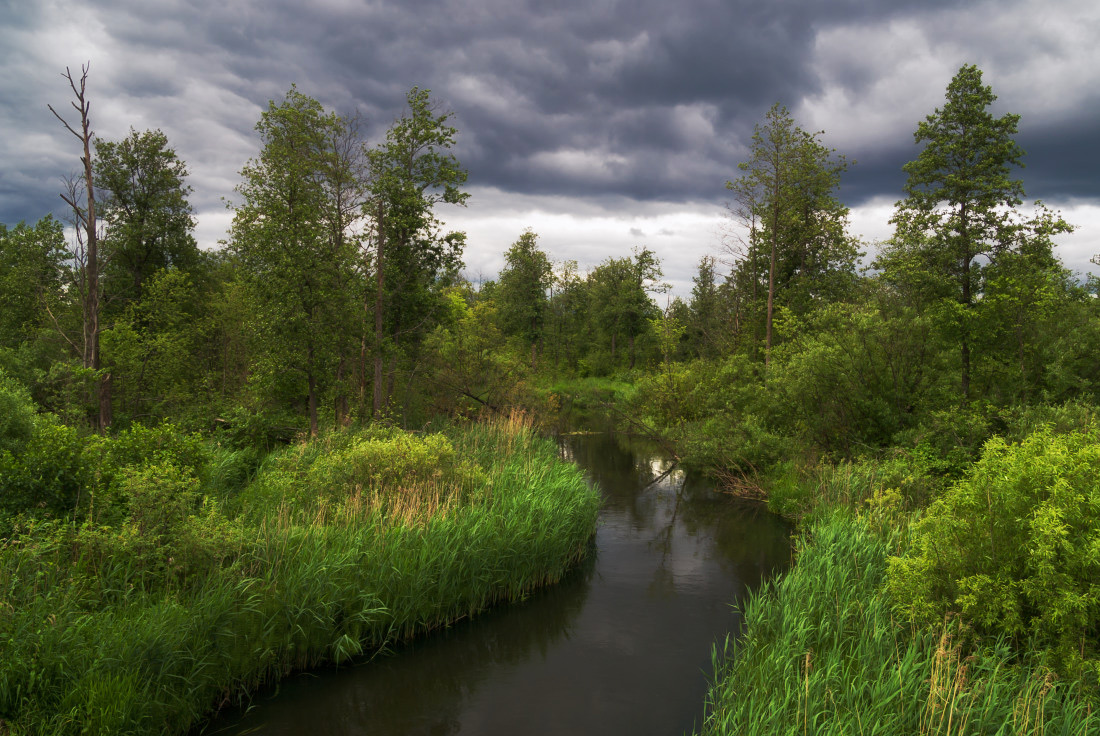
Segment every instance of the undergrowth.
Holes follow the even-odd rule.
[[[958,621],[948,620],[935,627],[911,629],[899,622],[884,591],[888,556],[902,550],[906,543],[898,532],[873,533],[863,521],[848,514],[836,514],[811,526],[802,544],[796,567],[752,596],[744,610],[744,636],[715,654],[715,682],[709,695],[702,734],[774,735],[779,734],[1087,734],[1100,732],[1100,720],[1077,683],[1060,680],[1041,657],[1019,654],[1003,640],[977,645]]]
[[[204,478],[168,460],[120,470],[107,514],[89,514],[83,523],[26,518],[0,546],[0,733],[185,733],[219,706],[240,701],[253,689],[295,670],[330,661],[340,663],[474,614],[497,600],[513,600],[561,577],[585,552],[596,521],[598,499],[575,467],[558,459],[553,444],[535,437],[523,421],[509,420],[420,437],[392,430],[336,433],[315,442],[289,447],[258,464],[251,458],[215,457]],[[243,488],[239,493],[200,493],[212,477]]]

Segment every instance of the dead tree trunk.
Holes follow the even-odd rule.
[[[86,194],[86,208],[79,205],[74,191],[60,195],[73,210],[78,226],[85,230],[86,256],[84,267],[86,287],[83,306],[83,334],[84,340],[83,367],[96,372],[97,429],[102,432],[111,424],[111,397],[109,376],[98,376],[101,366],[99,343],[100,324],[98,249],[97,226],[91,149],[92,137],[89,114],[90,104],[85,95],[89,64],[83,64],[79,81],[75,80],[68,66],[63,75],[68,81],[75,97],[71,104],[80,116],[79,131],[70,125],[51,105],[47,106],[69,132],[81,141],[83,149],[82,161]]]

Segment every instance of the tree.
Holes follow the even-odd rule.
[[[983,287],[983,267],[976,258],[994,259],[1020,242],[1021,230],[1030,227],[1020,221],[1016,210],[1024,195],[1022,181],[1011,177],[1012,167],[1021,166],[1022,150],[1014,140],[1020,116],[1012,114],[995,117],[988,109],[996,99],[990,87],[983,84],[981,71],[974,65],[963,65],[948,85],[945,104],[919,124],[914,136],[916,144],[926,144],[916,158],[903,167],[908,175],[904,199],[898,202],[892,221],[897,229],[895,240],[879,260],[880,268],[896,270],[905,260],[932,275],[945,275],[939,290],[955,302],[950,321],[954,323],[961,364],[960,392],[965,402],[971,394],[971,369],[975,302]],[[1044,225],[1048,234],[1069,230],[1069,226],[1058,217],[1055,222]]]
[[[547,292],[553,282],[552,268],[548,257],[537,245],[537,236],[529,227],[510,248],[505,255],[506,265],[501,272],[499,281],[500,295],[499,300],[503,324],[508,334],[518,336],[530,345],[531,370],[536,368],[537,345],[541,341],[549,303]]]
[[[256,126],[264,145],[259,158],[249,162],[241,172],[244,180],[237,190],[245,199],[234,216],[231,247],[238,258],[253,306],[253,324],[262,347],[259,366],[265,380],[305,394],[311,435],[318,433],[318,397],[333,384],[333,376],[354,333],[355,306],[359,301],[353,288],[358,242],[343,233],[348,224],[331,197],[335,177],[345,175],[331,144],[344,128],[345,121],[293,87],[278,105],[272,100]]]
[[[858,250],[845,233],[848,210],[835,196],[841,175],[847,169],[847,161],[819,143],[820,132],[811,134],[798,127],[785,107],[775,104],[754,130],[750,160],[739,164],[743,176],[725,185],[735,194],[735,215],[749,231],[736,269],[740,278],[749,282],[755,299],[757,284],[766,285],[765,332],[765,365],[769,363],[773,340],[773,324],[778,295],[783,294],[783,302],[797,312],[805,312],[819,302],[835,300],[853,280]]]
[[[111,403],[109,377],[98,375],[101,365],[99,344],[100,328],[100,285],[97,216],[92,156],[91,151],[93,136],[90,126],[90,103],[86,95],[86,82],[90,65],[84,64],[78,83],[68,67],[62,76],[66,78],[75,98],[71,104],[80,116],[79,130],[68,123],[52,106],[47,106],[68,131],[82,142],[83,185],[75,176],[69,183],[68,191],[60,195],[72,210],[77,239],[78,289],[82,295],[83,323],[81,346],[82,366],[96,374],[97,419],[96,424],[101,432],[111,424]]]
[[[22,222],[10,229],[0,223],[0,348],[15,348],[31,339],[36,329],[42,325],[44,317],[62,287],[67,254],[61,223],[49,215],[30,227]]]
[[[442,235],[433,209],[438,203],[463,204],[469,196],[460,188],[468,176],[451,152],[457,130],[449,124],[452,113],[435,113],[428,91],[413,87],[407,95],[407,110],[389,127],[385,140],[368,153],[373,192],[366,208],[374,218],[374,377],[372,389],[372,413],[381,412],[386,392],[383,385],[387,335],[391,354],[402,337],[425,334],[431,310],[431,286],[441,275],[458,272],[465,235],[454,231]]]
[[[633,369],[636,362],[636,339],[651,326],[651,320],[658,316],[659,311],[648,294],[664,287],[655,283],[662,275],[658,259],[648,248],[635,249],[634,258],[608,258],[589,274],[589,311],[594,324],[609,340],[611,364],[615,363],[619,337],[627,338],[630,350],[629,368]]]
[[[102,194],[101,216],[106,225],[106,233],[102,243],[104,266],[104,290],[106,299],[130,302],[141,299],[144,284],[159,269],[173,267],[189,270],[198,263],[198,249],[192,234],[194,223],[191,206],[187,199],[191,189],[185,182],[188,172],[185,164],[168,145],[167,138],[161,130],[138,132],[131,129],[129,136],[117,143],[96,138],[95,183]]]
[[[588,282],[579,274],[577,261],[567,260],[560,264],[553,276],[552,291],[548,303],[547,317],[550,325],[546,331],[550,336],[554,361],[559,364],[563,359],[566,365],[573,369],[588,340]]]
[[[689,317],[684,326],[690,339],[692,349],[699,357],[715,357],[717,353],[717,342],[719,327],[719,292],[715,280],[715,269],[716,259],[712,256],[705,256],[700,259],[696,276],[694,277]]]

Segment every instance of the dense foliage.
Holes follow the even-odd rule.
[[[765,115],[729,188],[735,237],[699,263],[690,297],[654,299],[667,291],[657,254],[643,246],[590,266],[554,261],[531,229],[518,234],[498,279],[472,284],[461,276],[464,233],[444,232],[437,208],[465,204],[467,175],[454,154],[458,131],[425,90],[411,89],[404,113],[372,144],[356,117],[338,115],[294,87],[260,114],[258,156],[243,164],[227,248],[204,253],[195,245],[186,167],[161,131],[133,131],[121,141],[82,139],[85,174],[63,195],[78,226],[72,243],[54,218],[0,227],[0,596],[0,730],[141,731],[195,722],[215,701],[295,668],[417,633],[554,578],[580,553],[596,514],[591,493],[526,430],[481,427],[423,436],[400,431],[435,419],[608,409],[623,428],[648,434],[683,461],[704,468],[733,493],[766,499],[774,510],[813,525],[843,506],[857,517],[819,526],[793,574],[750,606],[745,645],[723,662],[708,727],[859,732],[942,732],[962,717],[966,727],[1078,733],[1098,698],[1097,475],[1100,321],[1096,284],[1066,271],[1056,254],[1057,238],[1072,227],[1039,203],[1025,210],[1017,115],[992,115],[993,93],[975,66],[963,66],[948,86],[944,105],[920,123],[893,234],[862,273],[840,192],[848,162],[777,104]],[[72,88],[86,125],[85,74]],[[742,698],[746,686],[770,699]]]
[[[1058,435],[1045,426],[1013,446],[998,437],[987,442],[980,460],[932,504],[914,530],[913,552],[891,561],[890,590],[900,609],[913,621],[929,623],[942,620],[948,611],[956,611],[966,620],[986,633],[1033,640],[1040,646],[1053,651],[1062,670],[1076,675],[1097,670],[1097,630],[1100,618],[1100,431],[1093,425],[1087,430]]]
[[[885,540],[843,513],[812,527],[800,551],[798,564],[788,576],[753,596],[744,610],[744,639],[726,644],[725,658],[716,663],[720,679],[713,687],[703,734],[752,734],[807,733],[844,735],[858,733],[905,734],[1089,734],[1100,728],[1096,712],[1076,686],[1062,682],[1040,662],[1023,661],[1000,639],[974,649],[958,626],[941,621],[933,627],[908,632],[891,614],[890,599],[882,594],[889,553],[905,546],[894,533]]]
[[[561,576],[587,549],[599,501],[575,467],[558,459],[554,444],[535,437],[522,422],[500,423],[418,437],[394,429],[332,433],[315,442],[291,446],[271,456],[240,493],[225,493],[231,468],[240,458],[169,430],[142,430],[100,443],[103,457],[99,471],[113,477],[85,523],[20,518],[0,549],[0,726],[16,732],[87,733],[185,733],[211,709],[293,669],[331,660],[338,662],[473,614],[498,599],[514,599]]]

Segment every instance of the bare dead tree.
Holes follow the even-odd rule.
[[[84,198],[78,197],[79,191],[75,180],[70,180],[67,192],[60,195],[72,210],[77,232],[83,231],[83,244],[77,247],[84,254],[83,277],[78,280],[83,282],[83,344],[82,355],[83,367],[98,373],[101,367],[99,344],[100,323],[100,305],[98,239],[92,157],[91,152],[93,134],[90,128],[90,103],[86,96],[86,83],[90,64],[82,64],[79,80],[75,79],[68,66],[62,76],[67,79],[75,99],[69,102],[81,118],[76,129],[49,104],[49,111],[81,142],[83,149]],[[101,432],[111,424],[111,400],[109,376],[96,376],[97,415],[97,427]]]

